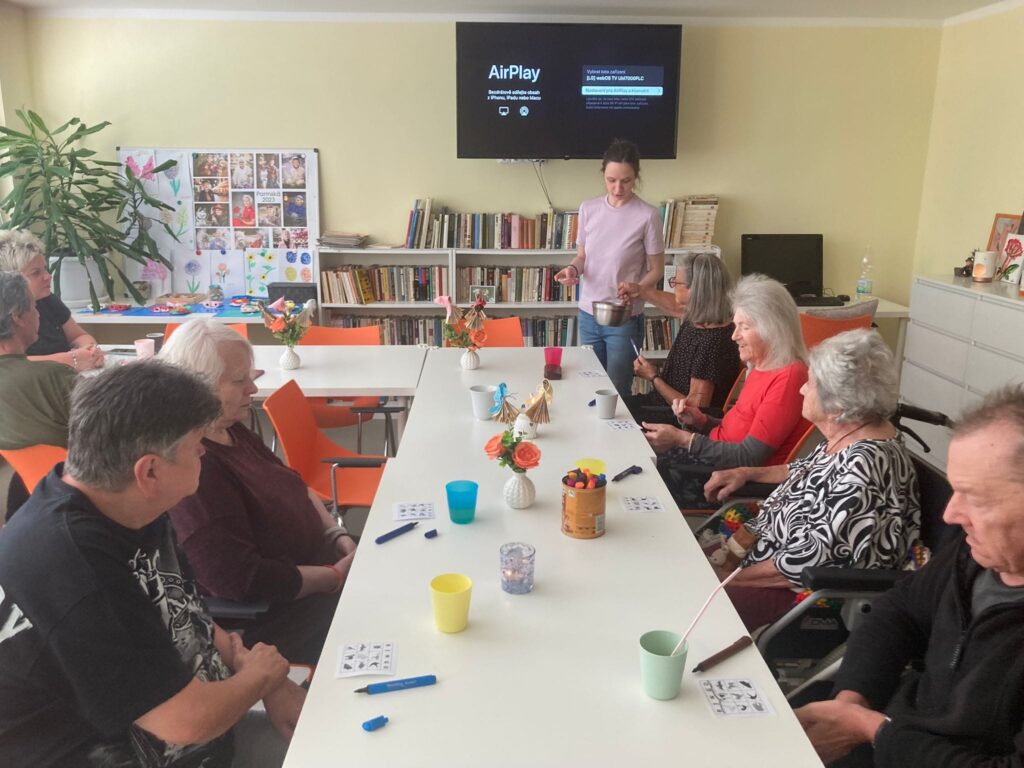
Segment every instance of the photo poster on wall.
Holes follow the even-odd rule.
[[[289,149],[123,148],[118,148],[118,161],[142,180],[148,194],[170,206],[171,210],[150,208],[146,213],[169,226],[177,240],[161,227],[151,227],[149,231],[160,251],[174,267],[173,272],[157,262],[128,264],[125,272],[133,281],[149,281],[153,300],[168,292],[183,294],[206,293],[215,285],[228,297],[243,295],[266,297],[269,282],[317,282],[317,260],[315,247],[320,234],[318,156],[316,149]],[[176,165],[155,174],[155,169],[168,160],[176,160]]]

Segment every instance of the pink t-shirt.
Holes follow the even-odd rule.
[[[586,250],[579,304],[581,310],[593,314],[592,301],[617,301],[617,287],[620,282],[637,282],[649,271],[648,256],[663,254],[665,248],[662,233],[662,223],[658,209],[635,196],[627,203],[619,207],[612,207],[604,196],[584,201],[580,206],[577,244]],[[643,300],[633,301],[632,315],[640,314],[643,309]]]

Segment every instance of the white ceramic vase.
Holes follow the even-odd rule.
[[[524,509],[529,507],[535,502],[536,492],[533,482],[525,473],[513,472],[503,487],[503,495],[506,505],[513,509]]]
[[[531,440],[537,438],[538,425],[531,420],[527,414],[521,412],[517,417],[513,426],[513,433],[518,436],[520,435],[525,439]]]
[[[299,368],[301,362],[300,358],[292,346],[287,346],[279,361],[282,370],[294,370]]]
[[[463,370],[476,370],[480,364],[479,354],[475,351],[467,348],[464,352],[460,359],[460,363]]]

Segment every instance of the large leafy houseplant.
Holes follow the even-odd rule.
[[[64,258],[74,258],[84,267],[93,262],[109,297],[116,295],[111,273],[116,273],[138,304],[145,301],[112,256],[119,254],[144,266],[149,259],[174,269],[170,262],[162,256],[148,230],[154,225],[162,226],[176,241],[177,237],[167,224],[150,216],[146,210],[174,209],[146,193],[141,179],[117,162],[93,159],[96,153],[80,145],[81,140],[106,128],[109,121],[88,126],[76,116],[51,132],[39,115],[29,109],[15,112],[25,126],[24,132],[0,125],[0,180],[10,177],[14,188],[0,201],[0,209],[7,215],[0,228],[29,230],[41,238],[48,256],[54,257],[55,293],[60,294],[60,265]],[[87,270],[92,309],[100,309],[98,294]],[[151,170],[155,174],[177,165],[172,159]]]

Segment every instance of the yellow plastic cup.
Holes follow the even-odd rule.
[[[593,474],[605,474],[606,470],[606,465],[603,460],[596,458],[585,458],[576,459],[574,468],[585,469],[589,470]]]
[[[464,574],[449,573],[437,576],[430,582],[434,619],[437,629],[446,633],[458,633],[467,627],[472,587],[472,580]]]

